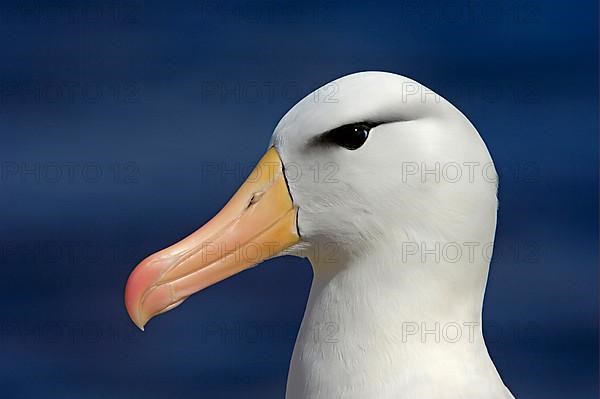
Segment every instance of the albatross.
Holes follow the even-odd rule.
[[[487,351],[482,332],[482,307],[497,219],[497,178],[490,154],[475,127],[457,108],[428,88],[408,78],[387,72],[359,72],[340,78],[321,87],[294,105],[276,125],[268,149],[246,181],[213,219],[181,241],[144,259],[131,273],[125,289],[125,305],[132,320],[141,330],[152,317],[175,308],[192,294],[270,258],[287,254],[308,258],[314,271],[307,307],[297,337],[289,369],[286,399],[378,398],[403,399],[514,398],[501,379]],[[333,326],[335,340],[315,339],[314,326]],[[334,247],[334,257],[323,256],[322,249]]]

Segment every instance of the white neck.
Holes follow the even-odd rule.
[[[405,255],[408,250],[397,242],[386,244],[381,243],[360,255],[340,255],[340,260],[310,258],[315,274],[309,299],[292,358],[287,389],[287,399],[306,398],[513,398],[502,382],[488,354],[481,331],[481,310],[489,262],[480,260],[449,263],[432,255],[426,257]]]

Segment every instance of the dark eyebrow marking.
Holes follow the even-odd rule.
[[[315,145],[332,144],[336,142],[335,140],[338,135],[345,130],[349,129],[356,126],[364,126],[371,129],[386,122],[365,121],[361,121],[343,125],[329,130],[322,133],[312,138],[309,142],[310,145]]]

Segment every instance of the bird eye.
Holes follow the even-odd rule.
[[[351,124],[342,126],[334,129],[322,135],[319,141],[337,144],[349,150],[355,150],[361,147],[366,141],[373,126],[366,123],[358,123],[356,124]]]

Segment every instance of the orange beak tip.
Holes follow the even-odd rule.
[[[127,311],[130,318],[137,327],[142,331],[144,331],[144,327],[148,320],[143,320],[140,307],[140,303],[146,288],[146,277],[143,269],[135,269],[130,275],[125,288],[125,302]]]

